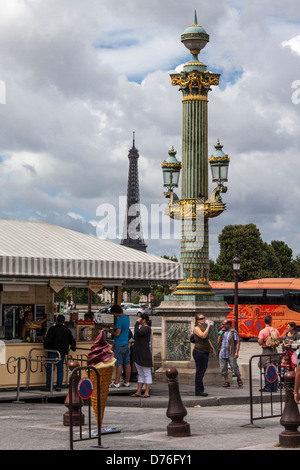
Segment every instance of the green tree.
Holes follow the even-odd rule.
[[[292,257],[293,255],[292,249],[288,247],[288,246],[284,241],[280,241],[274,240],[272,242],[271,240],[271,245],[275,251],[276,255],[279,260],[281,264],[281,268],[280,277],[293,277],[294,275],[294,269]]]
[[[160,305],[160,304],[164,299],[164,290],[163,286],[155,286],[154,289],[153,302],[153,306],[155,307]]]
[[[281,264],[273,247],[262,241],[260,232],[254,223],[244,225],[231,225],[225,226],[218,238],[220,246],[220,254],[215,263],[211,262],[211,269],[210,280],[234,281],[234,276],[232,262],[233,258],[237,254],[241,261],[241,267],[239,275],[240,282],[241,281],[266,277],[276,277],[280,276]]]
[[[176,262],[178,262],[178,260],[176,256],[177,255],[172,255],[170,258],[168,255],[165,255],[161,256],[162,258],[170,260]]]
[[[280,277],[281,275],[281,264],[279,258],[278,258],[274,249],[272,246],[266,243],[262,243],[264,248],[262,252],[262,258],[261,275],[256,278],[273,278]]]
[[[300,279],[300,255],[297,255],[295,260],[292,261],[292,277],[299,277]]]
[[[65,287],[63,292],[54,295],[54,301],[57,302],[66,302],[72,300],[78,305],[83,304],[87,304],[88,302],[88,289],[86,288],[77,288]],[[96,294],[92,294],[92,305],[99,305],[100,303],[100,299],[98,295]]]

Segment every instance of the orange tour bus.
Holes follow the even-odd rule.
[[[258,337],[259,331],[265,327],[264,322],[264,317],[269,314],[272,318],[272,326],[278,330],[282,339],[285,336],[287,325],[291,321],[295,322],[297,326],[297,330],[300,330],[300,278],[269,278],[238,282],[238,323],[239,333],[242,338],[247,339]],[[234,327],[234,282],[210,281],[214,294],[224,296],[224,299],[232,309],[227,318],[231,319]]]

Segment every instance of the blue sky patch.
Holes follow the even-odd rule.
[[[94,47],[98,49],[122,49],[132,47],[137,45],[141,42],[136,38],[135,30],[131,29],[127,30],[123,30],[106,32],[105,37],[100,39],[100,41],[93,44]]]
[[[231,70],[218,69],[214,69],[213,72],[222,74],[221,75],[220,79],[219,88],[222,90],[224,90],[228,84],[231,85],[235,84],[242,76],[243,75],[243,71],[242,69],[233,71]]]

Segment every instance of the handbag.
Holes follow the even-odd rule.
[[[190,343],[195,343],[195,339],[194,334],[191,334],[190,339]]]

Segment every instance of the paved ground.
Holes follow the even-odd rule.
[[[103,426],[108,427],[116,427],[121,433],[102,435],[102,444],[108,447],[107,451],[132,451],[132,456],[138,451],[150,450],[160,452],[179,450],[186,452],[196,450],[236,450],[240,449],[257,450],[287,450],[277,446],[279,441],[279,435],[283,430],[278,417],[259,421],[259,427],[249,425],[249,409],[244,405],[229,405],[202,407],[200,403],[197,407],[187,408],[187,414],[185,420],[190,426],[191,436],[180,438],[168,437],[167,432],[167,427],[171,420],[166,417],[166,408],[122,407],[106,407]],[[0,424],[0,450],[70,450],[69,427],[63,426],[63,418],[66,408],[63,404],[53,403],[27,403],[23,404],[1,403]],[[90,440],[74,443],[74,450],[88,450],[98,442]],[[92,417],[92,429],[96,428],[94,417]],[[74,439],[78,438],[78,426],[74,434]],[[84,406],[83,411],[87,419],[88,413]],[[279,411],[279,405],[274,405]]]

